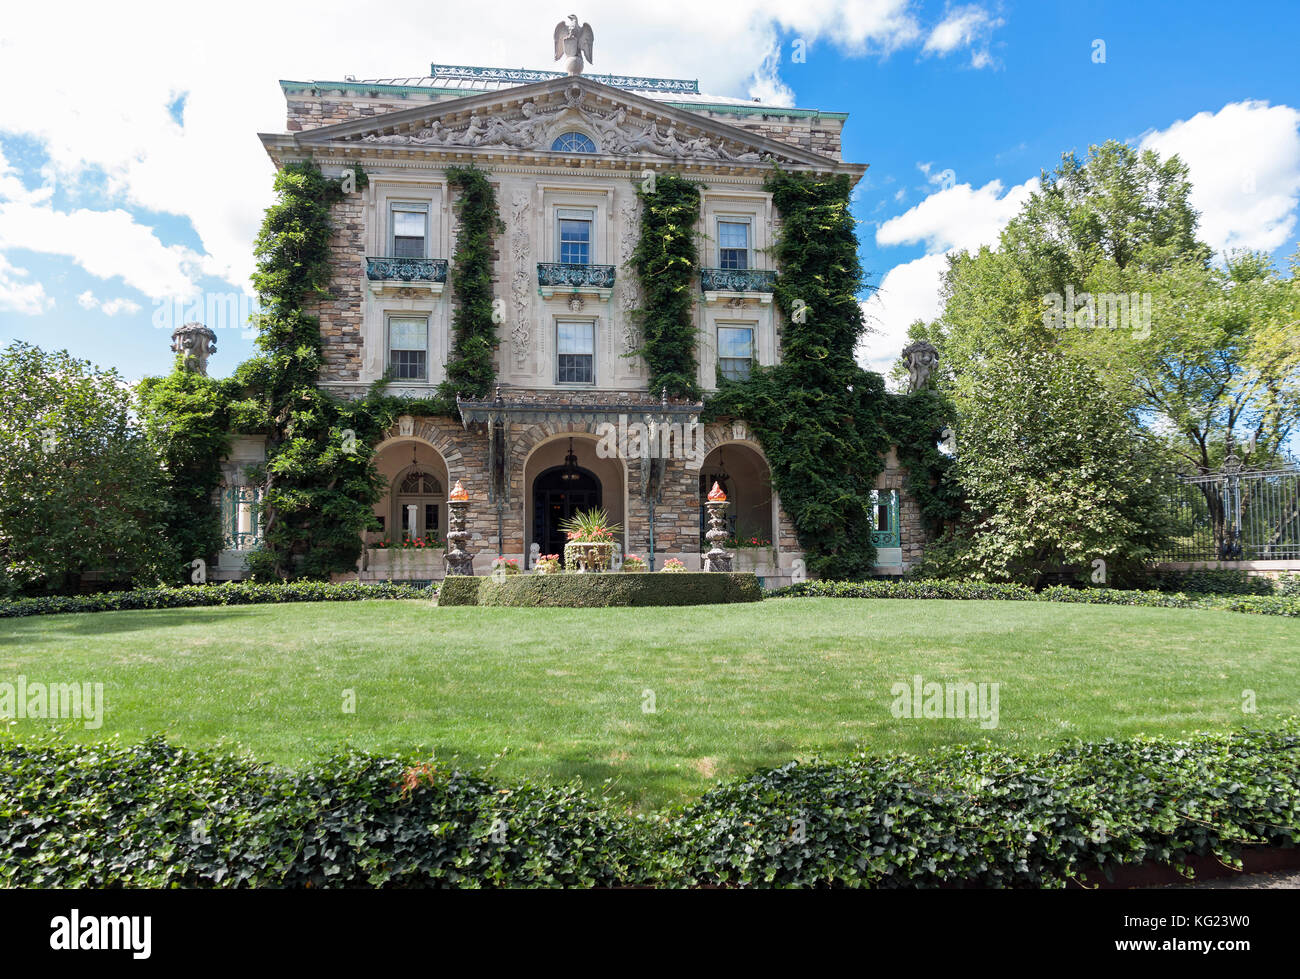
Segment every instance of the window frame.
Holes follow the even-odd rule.
[[[392,376],[392,381],[396,383],[415,384],[430,384],[432,349],[432,316],[429,312],[395,310],[386,312],[384,322],[385,343],[384,372],[393,371],[393,362],[392,325],[394,320],[423,320],[425,327],[424,366],[423,376],[419,378]],[[418,348],[400,348],[405,351],[413,351]]]
[[[598,375],[597,368],[597,350],[598,346],[597,321],[593,319],[555,318],[555,337],[554,382],[557,387],[596,387]],[[591,377],[590,381],[560,380],[560,359],[561,355],[559,334],[561,326],[583,326],[591,329]],[[562,354],[569,356],[585,356],[581,354]]]
[[[757,363],[757,325],[752,323],[721,322],[716,324],[715,338],[718,370],[722,373],[722,378],[730,380],[743,380],[752,374],[752,369]],[[740,378],[729,377],[723,366],[724,361],[739,361],[747,358],[723,357],[722,350],[721,334],[722,330],[742,330],[749,333],[749,355],[747,359],[750,366],[745,376]]]
[[[733,268],[726,265],[723,258],[722,225],[729,224],[741,226],[745,228],[746,245],[744,249],[744,255],[745,265],[736,271],[746,271],[755,269],[754,258],[753,215],[719,214],[715,216],[716,254],[717,267],[723,269]],[[739,250],[728,246],[727,251]]]
[[[398,200],[388,200],[388,257],[430,258],[431,207],[429,202]],[[415,256],[400,256],[397,251],[397,224],[396,217],[397,213],[417,213],[423,216],[423,245],[422,254]]]
[[[558,134],[553,140],[550,148],[552,152],[584,154],[591,155],[599,152],[595,139],[587,133],[576,129],[570,129]],[[557,145],[560,141],[572,136],[580,136],[590,144],[591,149],[582,149],[562,148]]]
[[[562,206],[557,205],[555,209],[555,227],[554,244],[556,264],[595,265],[592,260],[596,253],[596,234],[597,208]],[[587,253],[587,261],[582,263],[568,262],[564,260],[563,225],[565,221],[582,222],[588,226]]]

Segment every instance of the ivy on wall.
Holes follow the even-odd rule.
[[[222,539],[219,514],[211,499],[221,480],[221,460],[229,452],[231,420],[229,406],[236,393],[231,382],[212,379],[182,368],[182,357],[178,355],[176,368],[165,378],[144,378],[135,389],[146,435],[160,460],[167,489],[164,519],[165,534],[178,557],[187,562],[196,558],[211,559],[221,547]],[[184,578],[179,567],[170,583],[179,583]]]
[[[672,174],[658,174],[651,191],[642,183],[637,192],[642,202],[641,235],[629,261],[639,279],[644,305],[634,313],[641,327],[643,343],[636,353],[643,357],[649,369],[649,390],[655,394],[666,388],[668,396],[696,400],[701,394],[697,380],[696,329],[693,318],[698,260],[695,238],[700,211],[700,184]]]
[[[446,379],[440,387],[440,396],[453,407],[457,395],[472,398],[483,398],[490,392],[496,376],[495,354],[499,339],[494,313],[493,273],[495,237],[506,229],[499,216],[494,189],[483,171],[473,167],[447,169],[448,183],[461,193],[455,205],[458,218],[457,239],[449,276],[455,307],[453,316],[451,356],[446,366]]]
[[[706,417],[730,416],[744,419],[759,440],[770,464],[773,484],[795,526],[810,575],[832,578],[854,578],[872,574],[876,552],[872,543],[871,494],[891,443],[899,446],[899,461],[911,469],[908,490],[916,497],[927,520],[936,527],[948,517],[953,502],[943,477],[948,458],[936,450],[946,408],[938,397],[889,395],[879,374],[862,370],[853,357],[865,327],[857,294],[863,282],[853,219],[849,210],[850,179],[845,174],[828,177],[777,170],[765,184],[782,219],[782,232],[774,248],[779,271],[773,299],[785,322],[780,365],[754,368],[746,381],[730,381],[718,376],[718,393],[708,401]]]

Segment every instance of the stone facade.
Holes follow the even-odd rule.
[[[389,383],[390,394],[431,396],[443,379],[451,343],[452,297],[448,278],[430,271],[452,257],[456,235],[454,197],[446,170],[470,164],[489,172],[505,231],[497,239],[493,278],[501,320],[497,354],[498,400],[461,408],[461,418],[401,418],[377,448],[376,462],[391,491],[375,510],[384,532],[370,535],[358,572],[361,579],[442,577],[437,555],[394,554],[379,544],[417,535],[435,540],[447,532],[446,492],[458,479],[470,494],[467,524],[476,573],[486,573],[498,553],[529,565],[534,548],[553,541],[552,506],[540,487],[559,473],[581,470],[621,529],[621,552],[645,555],[652,549],[656,567],[672,556],[699,569],[702,483],[730,478],[732,532],[767,541],[741,557],[775,586],[802,574],[803,559],[794,525],[771,486],[766,459],[742,419],[699,426],[693,452],[665,459],[657,494],[646,494],[650,463],[638,453],[602,457],[599,442],[611,418],[647,421],[666,410],[635,350],[641,342],[634,313],[641,299],[627,263],[641,230],[637,183],[664,171],[680,173],[704,183],[697,243],[703,268],[720,269],[735,257],[722,255],[721,226],[746,228],[741,279],[703,277],[694,310],[701,387],[714,387],[722,337],[749,336],[752,363],[778,363],[780,324],[767,279],[780,220],[763,185],[773,166],[860,177],[866,167],[841,161],[842,115],[699,96],[688,83],[668,83],[672,91],[647,94],[647,79],[620,88],[585,76],[554,78],[538,72],[520,84],[477,84],[476,69],[465,69],[469,83],[449,90],[443,77],[285,84],[287,131],[261,137],[276,166],[310,158],[331,176],[361,166],[369,184],[334,207],[329,294],[315,305],[325,345],[322,385],[343,396],[360,396],[390,368],[392,321],[426,323],[423,373]],[[586,258],[562,287],[543,280],[542,265],[562,262],[561,223],[576,216],[589,227]],[[573,384],[559,368],[560,331],[590,324],[590,381]],[[396,268],[398,213],[423,215],[418,274]],[[915,561],[922,546],[917,508],[904,498],[899,572]],[[901,489],[903,477],[895,462],[882,476],[881,489]],[[556,150],[553,141],[573,133],[586,148]],[[672,405],[673,419],[687,418],[692,406]]]

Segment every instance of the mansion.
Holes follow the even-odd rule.
[[[568,73],[436,65],[423,77],[281,83],[287,106],[286,131],[259,136],[276,167],[310,159],[332,178],[359,167],[369,179],[334,207],[330,296],[309,310],[319,316],[325,351],[321,385],[342,396],[360,396],[387,373],[392,394],[429,398],[443,379],[451,348],[453,301],[447,273],[457,235],[455,199],[446,170],[471,165],[486,173],[505,229],[495,237],[496,389],[483,401],[459,401],[459,417],[401,417],[377,448],[375,462],[388,488],[357,570],[360,580],[442,578],[441,555],[407,553],[390,545],[404,538],[442,539],[448,527],[447,495],[457,481],[468,491],[475,573],[487,573],[499,553],[529,568],[539,554],[563,553],[562,521],[578,510],[602,507],[619,526],[620,551],[700,569],[704,495],[716,480],[727,493],[732,535],[751,546],[734,549],[736,570],[754,570],[772,586],[799,576],[803,557],[793,525],[773,490],[764,453],[742,418],[700,426],[701,404],[669,400],[650,390],[635,316],[642,297],[628,263],[640,234],[639,184],[659,173],[676,173],[702,184],[694,313],[700,387],[710,391],[718,373],[735,378],[780,360],[782,324],[771,293],[777,272],[770,253],[782,221],[763,185],[773,167],[861,178],[867,167],[841,159],[841,134],[846,114],[702,94],[695,81],[582,73],[582,54],[569,58]],[[920,520],[892,454],[878,484],[877,533],[880,573],[901,573],[921,554]],[[241,438],[228,462],[221,498],[227,540],[218,575],[238,577],[245,551],[256,544],[256,493],[239,474],[260,456],[257,440]],[[698,429],[696,445],[654,464],[641,454],[600,452],[602,431],[637,423]]]

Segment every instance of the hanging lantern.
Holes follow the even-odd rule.
[[[573,450],[573,437],[569,438],[569,448],[568,452],[564,458],[564,469],[560,477],[563,482],[575,482],[582,478],[577,466],[577,458]]]

